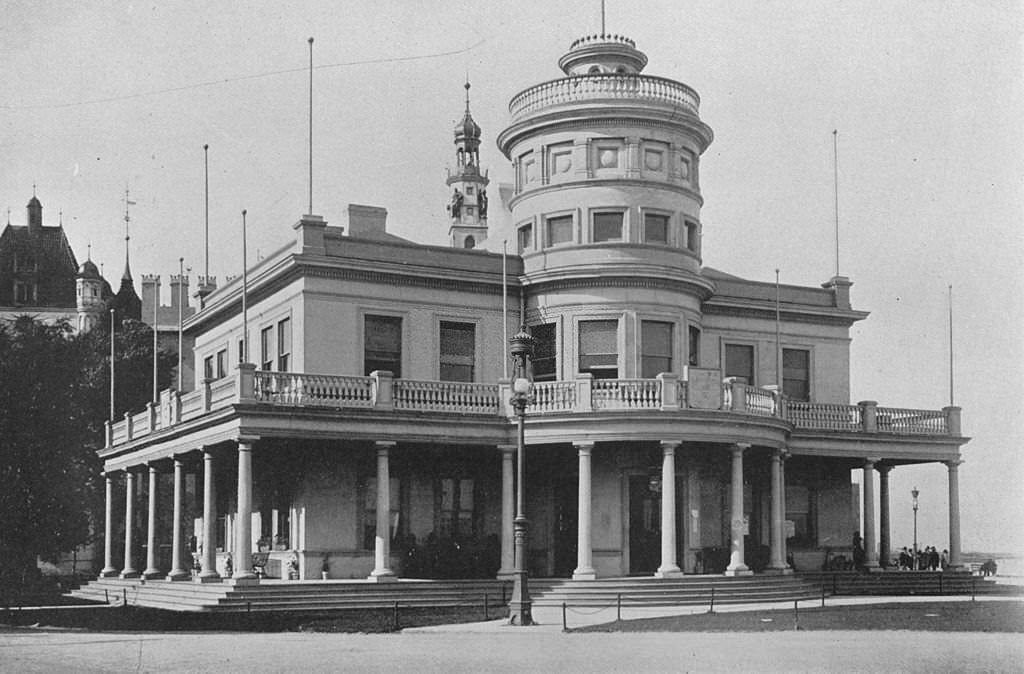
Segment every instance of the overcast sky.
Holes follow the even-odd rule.
[[[701,116],[716,136],[701,166],[705,265],[767,282],[780,267],[783,283],[817,285],[834,274],[833,129],[839,129],[840,271],[852,279],[854,305],[873,314],[853,329],[851,402],[870,398],[885,406],[937,409],[949,403],[947,285],[954,285],[956,403],[964,408],[965,462],[960,471],[963,549],[1024,549],[1024,427],[1021,386],[1024,381],[1022,235],[1024,164],[1021,5],[1016,0],[964,2],[878,0],[811,1],[607,0],[607,32],[628,35],[650,58],[646,72],[686,82],[702,96]],[[518,90],[561,75],[556,62],[575,38],[600,31],[600,1],[446,2],[305,2],[210,3],[32,2],[6,0],[0,32],[0,208],[13,224],[26,224],[25,208],[35,183],[47,224],[57,224],[58,212],[80,261],[91,251],[115,286],[124,266],[124,188],[133,198],[131,254],[134,277],[175,274],[182,255],[195,274],[203,272],[203,143],[210,144],[211,273],[220,279],[240,272],[240,211],[248,208],[251,255],[265,254],[292,239],[291,225],[307,210],[308,37],[315,36],[314,212],[343,225],[348,202],[386,206],[390,232],[424,243],[445,244],[445,168],[454,162],[451,127],[462,114],[464,77],[472,80],[472,113],[485,132],[481,159],[497,183],[512,177],[493,140],[508,121],[507,102]],[[946,468],[932,465],[892,471],[893,545],[911,545],[910,489],[920,487],[920,544],[947,547]]]

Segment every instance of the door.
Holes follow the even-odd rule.
[[[643,574],[656,572],[660,562],[661,527],[661,494],[652,491],[649,478],[645,475],[634,475],[629,477],[629,574]]]

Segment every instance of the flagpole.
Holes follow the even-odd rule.
[[[781,343],[780,339],[781,327],[780,302],[780,288],[779,279],[780,270],[776,267],[775,302],[775,362],[776,370],[775,377],[778,388],[778,393],[782,393],[781,354]]]
[[[115,359],[115,345],[114,341],[115,331],[115,311],[112,307],[110,310],[110,402],[110,419],[112,424],[115,419],[115,367],[114,363]]]
[[[314,37],[308,37],[309,51],[309,200],[308,213],[313,214],[312,202],[313,184],[313,49]]]
[[[949,324],[949,405],[954,407],[954,363],[953,340],[953,314],[952,291],[951,283],[948,287],[948,302]]]
[[[507,292],[507,239],[503,241],[502,264],[502,306],[503,328],[503,350],[504,354],[503,363],[503,378],[508,379],[509,375],[508,369],[509,357],[507,350],[509,343],[507,313],[508,315]]]
[[[839,227],[839,208],[838,185],[838,130],[833,130],[834,148],[834,189],[835,211],[835,276],[839,278],[840,272],[840,258]]]
[[[208,144],[204,144],[204,172],[205,212],[205,246],[204,275],[203,286],[208,285],[210,276],[209,271],[209,191],[208,168]],[[200,297],[205,297],[201,293]]]
[[[155,405],[158,401],[158,359],[157,355],[158,349],[158,338],[157,329],[159,298],[159,276],[155,276],[154,281],[153,304],[153,321],[152,325],[153,333],[153,356],[152,360],[153,376],[153,385],[152,389],[153,401]]]
[[[246,245],[246,217],[247,211],[243,208],[242,213],[242,265],[243,269],[242,274],[242,294],[241,298],[242,306],[243,328],[243,362],[249,363],[249,345],[247,315],[247,267],[246,260],[247,256]]]
[[[183,257],[179,257],[179,269],[178,316],[178,360],[177,389],[180,394],[183,390],[183,305],[182,290],[184,286],[184,276]]]

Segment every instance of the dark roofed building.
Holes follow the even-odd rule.
[[[34,195],[27,206],[29,224],[20,226],[8,223],[0,235],[0,311],[24,313],[34,313],[35,309],[64,310],[72,317],[76,311],[75,281],[78,264],[61,226],[44,226],[42,222],[42,205]]]

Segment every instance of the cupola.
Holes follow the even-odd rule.
[[[633,40],[624,36],[602,34],[582,37],[572,43],[569,50],[559,61],[559,67],[569,76],[604,74],[635,74],[641,72],[647,64],[647,56],[637,49]]]

